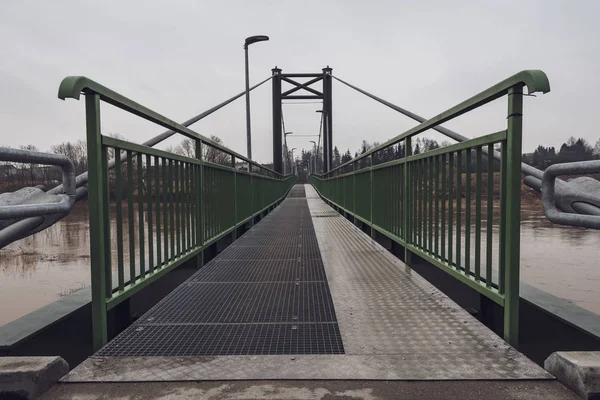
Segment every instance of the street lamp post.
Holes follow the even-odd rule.
[[[283,163],[284,175],[286,174],[287,166],[288,154],[287,139],[287,135],[292,134],[294,133],[292,132],[284,132],[284,147],[286,152],[285,154],[285,158]]]
[[[292,171],[290,172],[294,173],[294,167],[295,163],[294,162],[294,158],[293,154],[294,150],[298,149],[296,148],[292,148],[291,150],[292,160],[292,164],[291,162],[292,167]]]
[[[317,146],[317,162],[318,160],[319,152],[319,148],[321,140],[321,136],[323,129],[323,122],[326,114],[324,110],[317,110],[314,112],[321,113],[321,120],[319,130],[319,137],[318,141],[319,143]],[[321,165],[321,170],[323,170],[323,165]],[[323,163],[323,160],[321,160],[321,163]]]
[[[286,142],[287,135],[293,134],[293,132],[285,132],[284,135],[284,142],[287,146],[287,140]]]
[[[250,110],[249,81],[249,71],[248,50],[248,46],[251,44],[262,41],[268,41],[270,37],[262,35],[252,36],[245,39],[244,49],[245,51],[245,72],[246,94],[245,93],[246,101],[246,116],[247,138],[247,157],[252,160],[251,139],[251,133]]]
[[[313,160],[312,173],[313,175],[316,171],[316,149],[317,143],[314,141],[308,141],[313,144]]]

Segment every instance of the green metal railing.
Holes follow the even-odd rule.
[[[96,351],[107,342],[107,312],[131,296],[183,263],[195,259],[199,268],[203,261],[203,251],[209,246],[227,235],[236,235],[238,228],[267,212],[283,199],[296,180],[295,176],[286,177],[260,165],[125,97],[84,77],[66,77],[60,85],[58,97],[79,99],[81,93],[85,93],[88,156],[89,166],[89,199],[92,293],[93,346]],[[195,142],[195,157],[187,157],[102,135],[100,127],[100,101],[105,102],[181,134]],[[114,156],[114,169],[110,160]]]
[[[413,253],[431,263],[500,305],[504,310],[504,339],[516,347],[518,343],[518,312],[519,290],[521,156],[523,87],[527,86],[529,93],[540,92],[547,93],[550,89],[548,79],[541,70],[521,72],[406,132],[323,175],[311,175],[309,180],[324,199],[368,226],[404,246],[406,263],[410,266]],[[436,126],[492,101],[508,94],[507,129],[461,143],[420,154],[412,154],[411,138]],[[404,149],[404,158],[375,165],[381,151],[398,144]],[[502,157],[499,163],[491,156],[495,148],[501,151]],[[499,193],[494,193],[495,184],[499,189]]]

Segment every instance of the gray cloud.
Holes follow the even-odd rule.
[[[275,64],[287,72],[314,72],[330,64],[336,75],[428,118],[522,69],[539,68],[547,72],[553,89],[549,95],[526,99],[524,149],[529,152],[539,143],[558,146],[571,135],[584,137],[593,143],[600,135],[593,127],[600,81],[597,72],[600,61],[599,30],[595,22],[600,9],[597,1],[381,1],[251,1],[208,2],[194,1],[118,1],[4,2],[0,16],[0,112],[1,144],[13,146],[32,143],[45,150],[58,141],[84,139],[83,103],[73,101],[61,102],[56,96],[59,81],[69,74],[87,76],[175,120],[183,120],[243,90],[243,38],[253,34],[268,34],[272,41],[251,46],[251,80],[255,82],[268,76]],[[362,139],[383,141],[413,126],[413,122],[334,82],[334,143],[342,150],[357,149]],[[245,154],[244,104],[242,99],[193,127],[201,134],[217,134],[233,149]],[[252,95],[254,157],[264,162],[271,159],[271,113],[270,86],[263,86]],[[447,125],[469,136],[477,136],[504,127],[506,102],[502,100]],[[102,126],[105,133],[118,132],[140,143],[163,129],[104,105]],[[318,133],[318,104],[294,105],[284,106],[286,128],[300,134]],[[290,146],[309,149],[309,137],[290,138]]]

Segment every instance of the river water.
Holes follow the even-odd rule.
[[[66,218],[42,232],[12,244],[0,251],[0,325],[7,323],[90,284],[89,230],[87,205],[79,202]],[[600,315],[600,231],[552,225],[543,215],[539,202],[524,202],[522,209],[521,240],[521,279],[529,284]]]

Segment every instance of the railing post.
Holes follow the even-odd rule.
[[[374,198],[374,181],[373,160],[374,160],[373,156],[374,152],[369,156],[370,170],[369,172],[370,176],[370,215],[371,233],[370,231],[371,238],[375,239],[376,235],[376,232],[374,228],[374,214],[373,210]]]
[[[89,168],[88,189],[89,193],[88,198],[90,229],[91,286],[92,292],[92,313],[93,347],[94,353],[107,343],[107,318],[105,265],[106,261],[105,245],[105,230],[106,208],[104,202],[106,198],[103,192],[105,175],[103,167],[100,116],[100,95],[90,92],[86,97],[86,131]]]
[[[248,162],[248,171],[250,175],[250,204],[251,214],[250,212],[251,217],[249,221],[248,222],[248,228],[249,228],[253,227],[254,223],[254,216],[255,212],[254,205],[254,199],[255,195],[254,188],[254,177],[252,173],[252,166],[250,162]]]
[[[357,163],[353,161],[352,165],[352,169],[353,173],[352,177],[353,187],[353,205],[354,223],[357,227],[360,225],[357,217],[356,192],[356,179]]]
[[[523,93],[523,84],[518,84],[508,90],[508,107],[507,152],[501,156],[507,157],[506,166],[506,215],[505,244],[506,248],[505,263],[504,332],[504,339],[514,347],[518,347],[519,319],[519,291],[520,257],[520,207],[522,131]]]
[[[196,177],[197,185],[196,201],[197,211],[197,229],[196,233],[197,237],[197,242],[201,249],[200,253],[198,256],[196,265],[198,269],[202,267],[204,263],[204,235],[205,231],[204,224],[205,223],[203,195],[204,187],[204,170],[202,150],[202,141],[197,138],[195,145],[195,154],[197,159],[200,160],[199,172]]]
[[[410,188],[409,180],[410,176],[408,157],[410,156],[412,151],[411,138],[407,137],[404,144],[404,156],[405,160],[403,172],[404,177],[403,182],[403,191],[402,195],[403,199],[403,233],[404,239],[404,261],[406,265],[410,267],[412,263],[412,254],[408,247],[410,240],[410,236],[409,232],[411,228],[409,212],[411,208],[409,204],[410,198],[409,194]]]
[[[237,238],[237,226],[238,222],[237,203],[237,177],[235,161],[235,156],[231,155],[232,162],[231,165],[233,169],[233,189],[234,221],[234,229],[232,233],[232,240],[236,240]]]

